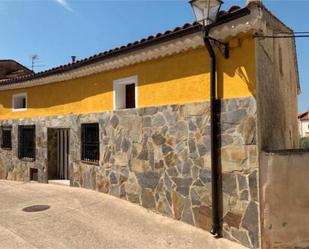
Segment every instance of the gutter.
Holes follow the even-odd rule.
[[[216,56],[208,35],[209,33],[209,27],[206,27],[204,33],[203,39],[209,55],[210,57],[210,107],[211,145],[211,173],[212,199],[212,229],[210,232],[217,237],[221,237],[221,231],[220,204],[221,176],[221,173],[219,169],[218,156],[218,134],[219,136],[218,127],[218,123],[217,112],[218,106],[216,92],[216,72],[217,68],[216,61]]]
[[[219,121],[218,116],[219,105],[220,103],[217,97],[217,86],[216,81],[217,65],[215,52],[212,45],[210,41],[213,38],[209,37],[209,30],[214,27],[233,20],[250,14],[250,10],[246,7],[229,15],[226,19],[219,19],[214,23],[202,28],[203,34],[203,40],[208,52],[210,59],[210,108],[211,144],[211,175],[212,183],[211,181],[212,191],[212,228],[210,232],[217,238],[222,237],[222,222],[221,207],[222,203],[221,199],[222,185],[222,180],[221,167],[219,163],[219,145],[218,141],[220,133],[219,134],[218,125]]]

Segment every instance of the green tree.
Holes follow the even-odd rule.
[[[301,138],[300,141],[300,148],[305,149],[309,149],[309,137],[305,137],[307,138]]]

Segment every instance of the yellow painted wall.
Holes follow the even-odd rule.
[[[206,49],[202,47],[197,49],[168,57],[94,75],[72,80],[28,88],[14,90],[0,91],[0,119],[6,119],[43,116],[86,113],[108,111],[113,110],[113,81],[119,79],[135,75],[138,75],[138,103],[139,107],[181,103],[198,102],[209,100],[209,84],[210,80],[209,65],[209,58]],[[229,59],[225,60],[217,50],[218,64],[218,96],[225,99],[230,98],[250,96],[255,95],[255,57],[254,40],[249,38],[245,38],[240,43],[236,42],[232,44],[238,44],[231,49]],[[21,112],[12,112],[12,95],[25,92],[28,94],[28,107],[27,111]]]

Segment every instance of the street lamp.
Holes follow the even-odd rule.
[[[220,0],[190,0],[189,3],[190,3],[194,13],[197,22],[204,26],[208,25],[216,21],[221,6],[223,2]]]
[[[210,129],[211,156],[212,202],[212,228],[210,232],[217,237],[221,237],[222,225],[221,210],[222,212],[222,184],[221,167],[219,161],[219,144],[218,140],[220,136],[218,125],[218,113],[220,101],[217,97],[217,90],[216,75],[217,71],[216,56],[212,43],[213,41],[215,45],[220,44],[219,49],[223,46],[225,59],[229,57],[228,45],[209,37],[209,30],[215,23],[222,4],[222,0],[190,0],[189,2],[193,10],[197,22],[202,25],[203,39],[204,43],[210,58],[210,66],[209,70],[210,74]]]
[[[197,22],[201,25],[203,33],[204,33],[204,40],[207,39],[212,41],[215,46],[219,49],[226,59],[229,57],[229,49],[228,44],[223,43],[211,37],[209,37],[209,26],[217,21],[217,19],[221,6],[224,2],[220,0],[189,0],[189,2],[192,8],[196,21]]]

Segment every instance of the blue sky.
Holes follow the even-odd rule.
[[[0,59],[14,59],[27,66],[31,66],[30,55],[38,54],[40,59],[34,71],[41,71],[60,64],[69,63],[72,54],[81,58],[137,40],[152,34],[166,30],[193,20],[192,12],[186,0],[161,0],[153,1],[141,0],[137,1],[129,0],[112,0],[108,1],[104,0],[0,0],[0,24],[1,32]],[[308,13],[309,1],[281,0],[263,1],[269,9],[295,31],[309,31]],[[309,110],[309,38],[297,39],[298,61],[302,89],[302,93],[299,99],[299,111]],[[223,9],[227,9],[234,4],[244,6],[245,0],[240,1],[226,0]]]

